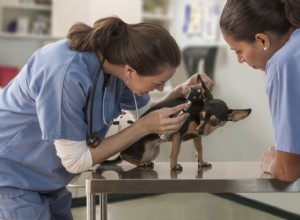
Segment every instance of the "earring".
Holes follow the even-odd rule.
[[[263,50],[265,51],[269,48],[266,47],[264,47]]]

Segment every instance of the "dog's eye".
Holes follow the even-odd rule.
[[[220,124],[220,121],[216,119],[211,119],[213,120],[210,120],[209,124],[213,126],[216,126]]]

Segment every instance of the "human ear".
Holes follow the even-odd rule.
[[[262,33],[257,33],[255,36],[256,43],[257,41],[260,46],[261,44],[261,48],[266,51],[270,46],[270,40],[268,36],[266,34]]]
[[[125,75],[127,79],[131,78],[132,74],[136,72],[132,67],[126,64],[124,68]]]

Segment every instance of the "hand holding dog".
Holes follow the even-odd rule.
[[[194,89],[203,91],[202,83],[200,83],[197,81],[198,75],[200,75],[203,81],[209,90],[212,91],[213,87],[213,83],[212,79],[208,78],[210,77],[204,73],[196,73],[187,80],[184,82],[175,87],[168,95],[161,100],[158,101],[160,102],[177,98],[186,98],[186,97],[190,90],[190,88],[194,88]]]
[[[164,108],[156,110],[139,119],[139,123],[143,123],[142,127],[147,129],[147,133],[153,133],[166,135],[171,134],[179,130],[190,114],[186,113],[185,113],[176,117],[170,117],[173,115],[181,111],[188,106],[185,105],[187,104],[183,104],[170,108]]]
[[[203,88],[202,83],[199,83],[197,79],[198,79],[198,75],[200,75],[203,81],[209,90],[212,91],[213,87],[214,84],[212,80],[209,76],[204,73],[196,73],[186,81],[180,85],[182,87],[183,93],[183,98],[184,96],[185,98],[189,91],[189,88],[193,88],[197,90],[201,90],[202,92]]]

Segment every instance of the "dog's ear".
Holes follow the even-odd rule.
[[[248,117],[251,112],[251,109],[229,109],[228,112],[227,121],[231,121],[235,122],[243,119],[247,117]]]
[[[210,91],[207,87],[205,83],[203,81],[199,73],[197,77],[197,81],[199,84],[200,82],[204,91],[204,95],[203,93],[205,100],[206,101],[213,99],[213,97]]]

